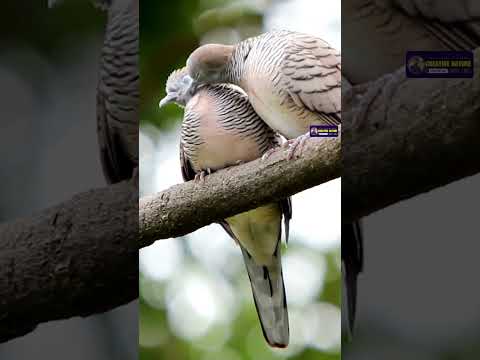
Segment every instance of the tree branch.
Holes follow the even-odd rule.
[[[42,212],[35,216],[0,225],[0,343],[30,332],[41,322],[77,316],[85,316],[105,311],[126,303],[138,297],[138,185],[125,182],[105,188],[86,192],[75,196],[70,200]]]
[[[156,240],[184,235],[215,221],[307,189],[341,176],[342,164],[340,138],[309,139],[300,158],[286,162],[283,150],[275,153],[266,161],[258,160],[209,175],[203,185],[190,182],[176,185],[158,194],[141,199],[138,209],[138,185],[126,182],[81,194],[36,216],[0,225],[0,342],[31,332],[41,322],[75,316],[84,316],[105,311],[134,299],[138,296],[138,249]],[[474,79],[435,79],[425,80],[405,79],[401,68],[395,73],[370,84],[357,86],[346,92],[343,103],[343,145],[342,216],[344,220],[356,219],[394,203],[467,176],[480,172],[480,147],[478,143],[480,128],[480,73],[476,73]],[[475,68],[479,68],[480,50],[476,50]]]
[[[480,71],[480,48],[475,51],[474,79],[406,79],[403,67],[394,73],[368,84],[356,86],[345,94],[342,105],[343,111],[343,125],[342,142],[344,169],[342,176],[342,220],[349,221],[357,219],[395,203],[460,179],[480,172]]]
[[[286,161],[284,151],[278,151],[265,161],[260,159],[241,165],[219,171],[206,177],[203,185],[192,181],[177,185],[152,196],[147,196],[141,199],[139,208],[140,246],[146,246],[159,239],[182,236],[218,220],[255,208],[263,204],[275,201],[336,178],[341,175],[341,136],[337,138],[311,138],[306,141],[301,158]]]
[[[374,82],[355,86],[346,92],[343,101],[343,138],[342,221],[352,221],[397,202],[473,174],[480,172],[480,148],[478,138],[480,131],[480,74],[476,73],[474,79],[405,79],[404,67]],[[142,198],[140,202],[140,246],[145,246],[156,240],[184,235],[218,220],[288,196],[338,177],[341,173],[340,138],[333,140],[309,140],[309,146],[304,149],[302,158],[289,162],[278,154],[268,162],[256,161],[208,176],[204,186],[190,182],[174,186],[155,195]],[[475,68],[479,68],[480,49],[475,54]]]

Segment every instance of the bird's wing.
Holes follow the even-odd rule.
[[[470,50],[480,46],[480,2],[477,0],[461,0],[455,1],[433,0],[394,0],[394,4],[412,17],[418,17],[423,18],[425,26],[431,33],[435,37],[449,49],[454,50]]]
[[[110,115],[108,104],[102,91],[97,91],[97,133],[100,151],[101,162],[106,181],[111,184],[130,178],[136,165],[132,161],[128,153],[128,151],[123,144],[120,134],[113,128],[109,124],[109,120],[108,119]]]
[[[458,0],[454,1],[436,0],[386,0],[390,1],[395,5],[401,8],[411,16],[421,16],[430,19],[436,19],[445,22],[468,22],[476,19],[480,19],[480,3],[476,0]]]
[[[180,156],[181,171],[183,180],[185,181],[189,181],[194,179],[196,174],[193,168],[191,163],[188,158],[185,152],[182,142],[180,142],[179,150]]]
[[[109,12],[105,35],[104,45],[102,49],[97,90],[97,119],[98,135],[102,164],[107,182],[113,183],[130,178],[138,166],[138,102],[139,98],[138,53],[138,1],[128,0],[129,6],[121,9],[111,8]],[[111,1],[96,1],[106,5]]]
[[[469,20],[449,22],[442,21],[438,17],[428,18],[423,8],[422,13],[407,12],[407,5],[403,7],[391,0],[352,0],[342,3],[342,43],[347,44],[344,51],[343,74],[353,85],[374,80],[387,73],[393,72],[404,65],[406,52],[410,50],[424,50],[428,51],[443,50],[469,50],[480,46],[480,21],[474,16]],[[444,3],[448,6],[457,2],[449,2],[433,0]]]
[[[386,1],[392,1],[395,6],[411,17],[422,19],[425,27],[448,49],[457,50],[470,50],[480,46],[480,2],[477,0],[459,0],[455,1],[433,0],[383,0]]]
[[[316,37],[303,34],[293,33],[289,38],[289,42],[286,48],[286,53],[281,68],[281,80],[284,87],[297,106],[306,108],[313,112],[320,114],[325,119],[326,123],[338,124],[341,120],[340,114],[341,108],[341,58],[340,53],[331,47],[324,41]]]
[[[345,295],[347,306],[348,328],[351,335],[353,331],[356,313],[357,287],[357,278],[363,269],[363,246],[362,231],[359,222],[356,222],[348,224],[342,224],[342,261],[344,268],[343,275],[346,288],[346,293]]]
[[[423,25],[432,35],[434,37],[448,49],[453,50],[471,50],[480,46],[480,22],[456,23],[447,23],[435,20],[425,20]]]
[[[451,2],[440,0],[427,1],[423,0],[352,0],[342,5],[342,42],[347,45],[344,52],[343,74],[354,84],[371,81],[404,65],[406,51],[412,50],[470,50],[480,46],[480,20],[478,12],[472,9],[469,17],[463,9],[463,15],[455,12],[461,8],[450,12],[446,10],[453,6],[457,6],[457,1]],[[430,10],[426,9],[430,2]]]

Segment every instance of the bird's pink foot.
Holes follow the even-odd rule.
[[[266,161],[271,155],[277,151],[278,147],[274,147],[269,149],[262,155],[261,159],[262,161]]]
[[[287,160],[291,160],[295,157],[299,157],[303,149],[303,147],[306,141],[310,136],[310,134],[306,133],[294,139],[290,139],[285,143],[288,147],[287,154]]]

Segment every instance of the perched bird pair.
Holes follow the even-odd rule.
[[[184,69],[173,72],[166,83],[167,96],[160,102],[161,106],[173,102],[186,107],[182,127],[180,151],[184,179],[202,178],[206,173],[257,158],[279,144],[275,131],[289,140],[291,153],[300,149],[309,132],[310,125],[341,124],[341,100],[340,95],[341,77],[340,54],[325,42],[317,37],[290,31],[274,31],[243,41],[236,45],[209,44],[200,47],[191,54]],[[285,221],[286,238],[288,238],[288,224],[291,217],[291,207],[289,198],[226,219],[220,223],[230,236],[240,245],[251,282],[254,299],[265,338],[270,345],[276,347],[287,347],[289,340],[288,316],[282,275],[280,247],[282,215]]]

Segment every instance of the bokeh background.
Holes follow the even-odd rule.
[[[0,222],[9,221],[22,216],[30,216],[43,209],[68,199],[77,193],[106,185],[99,160],[96,129],[96,88],[98,63],[103,37],[105,15],[96,9],[86,0],[70,0],[62,2],[55,8],[48,9],[46,0],[3,0],[0,15],[0,151],[2,158],[0,169]],[[42,359],[101,360],[108,359],[129,360],[137,358],[137,301],[101,315],[43,323],[33,332],[25,336],[0,345],[0,360],[19,360]]]
[[[340,359],[341,333],[340,210],[340,181],[336,180],[294,196],[290,243],[283,253],[283,263],[291,330],[291,344],[287,350],[271,350],[265,343],[258,320],[240,250],[218,225],[211,225],[182,238],[162,240],[140,251],[140,329],[139,342],[141,359],[267,360],[284,358],[299,359]],[[142,0],[140,17],[141,75],[140,182],[141,196],[157,192],[182,181],[181,176],[178,149],[182,110],[173,104],[159,110],[158,102],[165,94],[165,81],[171,71],[184,65],[189,53],[201,44],[210,42],[233,43],[272,29],[287,29],[301,31],[322,37],[335,47],[340,49],[340,0],[325,1],[311,0],[238,0],[224,1],[206,0],[163,2],[151,0]]]

